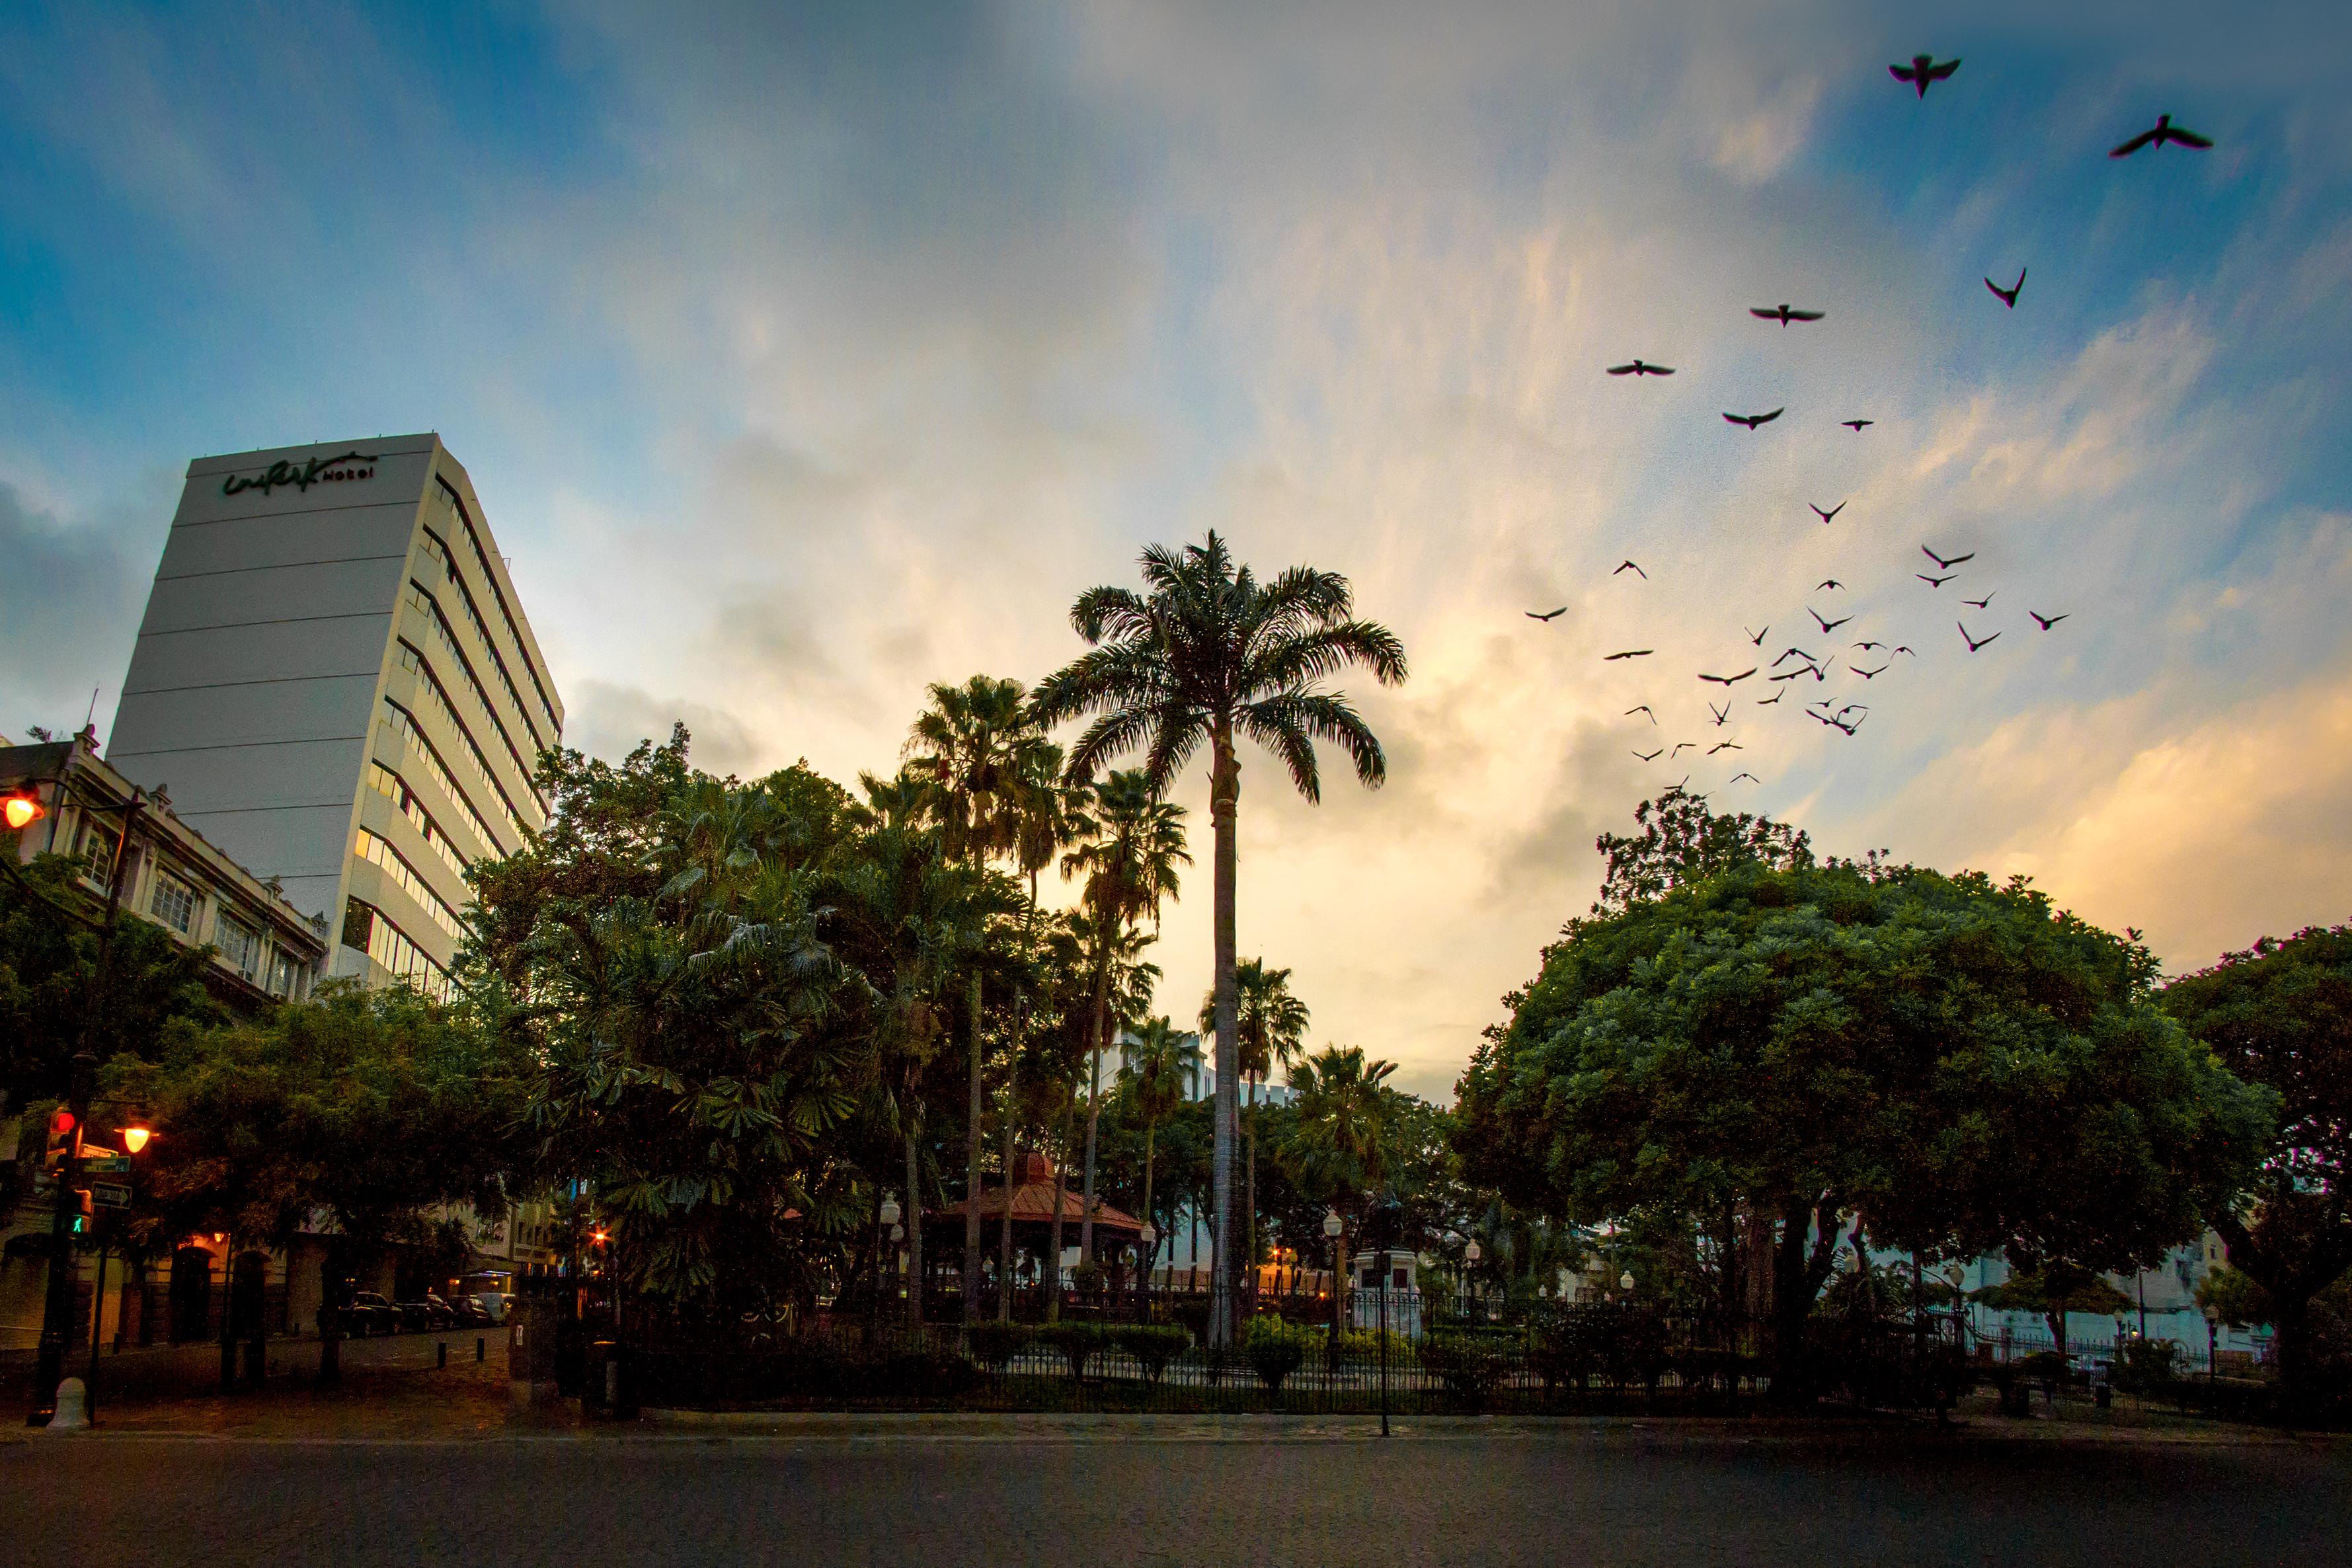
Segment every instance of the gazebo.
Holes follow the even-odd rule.
[[[1016,1182],[1009,1189],[1001,1182],[983,1185],[977,1196],[984,1259],[996,1258],[1004,1217],[1009,1208],[1015,1250],[1042,1260],[1051,1249],[1056,1192],[1053,1164],[1042,1152],[1022,1154],[1015,1167]],[[923,1212],[923,1237],[926,1258],[961,1258],[969,1199]],[[1142,1224],[1135,1217],[1097,1199],[1094,1208],[1094,1249],[1097,1259],[1141,1244]],[[1078,1244],[1086,1209],[1080,1191],[1066,1188],[1060,1194],[1064,1247]]]

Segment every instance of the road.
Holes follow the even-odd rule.
[[[1482,1433],[1474,1424],[1431,1424],[1384,1444],[1352,1428],[1160,1427],[999,1424],[923,1432],[902,1424],[852,1436],[525,1430],[465,1441],[262,1440],[123,1435],[34,1438],[0,1445],[0,1534],[28,1563],[89,1562],[95,1555],[152,1564],[442,1564],[1034,1563],[1591,1564],[1851,1563],[2315,1563],[2340,1560],[2352,1516],[2352,1454],[2341,1447],[1941,1442],[1931,1438],[1743,1439],[1620,1425]]]

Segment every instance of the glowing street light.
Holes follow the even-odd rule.
[[[31,786],[23,786],[0,798],[0,820],[8,830],[20,831],[47,816],[46,807]]]

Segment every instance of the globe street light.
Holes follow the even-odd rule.
[[[1465,1267],[1465,1281],[1474,1309],[1477,1301],[1475,1271],[1483,1251],[1474,1237],[1465,1245],[1464,1252]]]
[[[1335,1207],[1328,1210],[1322,1223],[1323,1233],[1331,1241],[1333,1260],[1332,1287],[1333,1303],[1329,1339],[1328,1356],[1332,1374],[1336,1379],[1339,1364],[1341,1327],[1340,1323],[1345,1288],[1341,1272],[1340,1240],[1344,1231],[1344,1222]]]

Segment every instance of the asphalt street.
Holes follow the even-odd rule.
[[[1761,1440],[1580,1430],[1493,1436],[1463,1427],[1411,1434],[1384,1444],[1355,1433],[1172,1436],[1112,1428],[1095,1437],[1045,1432],[829,1436],[523,1431],[466,1441],[262,1440],[121,1435],[12,1441],[0,1447],[0,1530],[25,1563],[434,1564],[984,1563],[1618,1564],[1831,1563],[2323,1563],[2347,1561],[2352,1458],[2341,1447]]]

